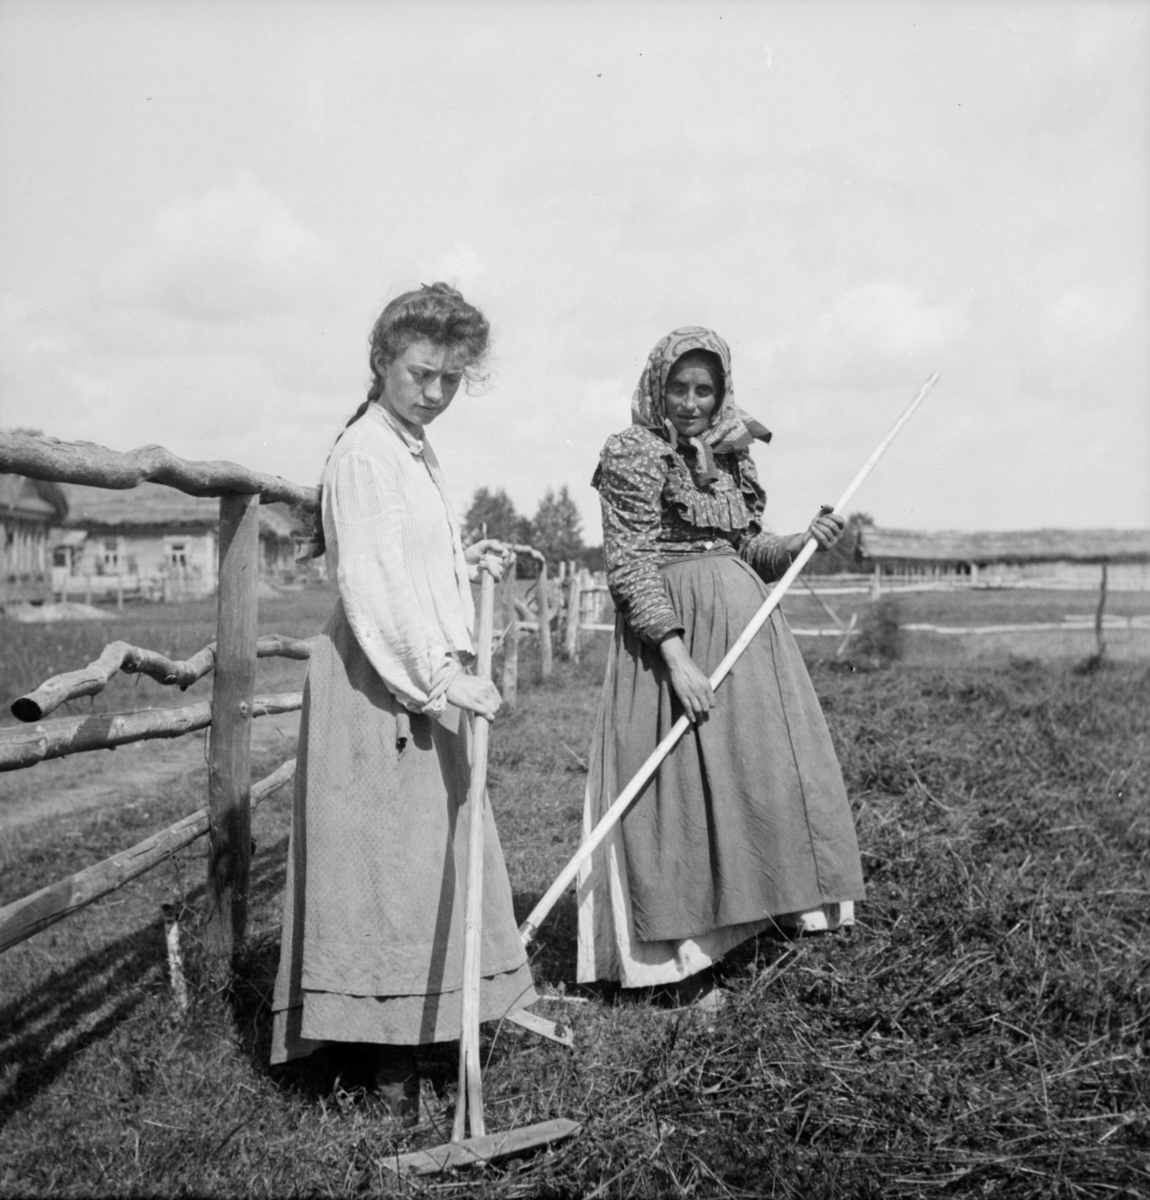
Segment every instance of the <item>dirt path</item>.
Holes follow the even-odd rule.
[[[35,821],[98,807],[124,805],[154,797],[174,781],[201,780],[206,804],[207,771],[205,730],[176,739],[160,739],[135,743],[109,751],[95,751],[42,762],[29,769],[0,773],[0,831],[8,831]],[[284,759],[294,756],[300,716],[299,712],[257,719],[253,725],[253,751],[282,749]]]

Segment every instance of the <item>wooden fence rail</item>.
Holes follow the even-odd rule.
[[[178,737],[211,726],[213,719],[213,702],[207,700],[177,709],[149,709],[131,713],[98,714],[58,719],[27,727],[20,727],[0,732],[0,771],[23,769],[45,760],[82,752],[105,749],[144,740]],[[302,692],[294,692],[253,697],[251,717],[275,715],[298,710],[302,705]]]
[[[35,892],[0,909],[0,953],[111,893],[150,870],[209,831],[209,809],[203,808],[125,851]],[[251,805],[255,805],[294,777],[296,760],[292,759],[282,764],[277,770],[251,787]]]
[[[39,721],[66,702],[99,693],[117,672],[146,675],[165,685],[173,685],[185,689],[213,670],[216,662],[216,643],[212,643],[186,660],[173,660],[157,652],[137,647],[117,640],[106,646],[97,659],[82,669],[52,677],[34,691],[13,701],[9,709],[17,719],[26,722]],[[310,657],[311,641],[271,634],[258,637],[255,656],[306,659]]]
[[[195,461],[182,459],[161,446],[151,445],[123,452],[86,442],[65,442],[53,438],[13,432],[0,432],[0,474],[11,473],[42,480],[95,486],[116,490],[130,489],[143,482],[161,483],[192,496],[258,495],[262,503],[280,502],[315,507],[318,489],[304,487],[277,476],[267,475],[227,461]]]

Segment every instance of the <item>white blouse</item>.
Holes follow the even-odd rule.
[[[324,470],[322,513],[329,577],[336,580],[346,615],[360,646],[388,689],[411,711],[437,713],[446,707],[446,688],[473,652],[474,607],[459,532],[448,505],[438,462],[427,439],[413,436],[376,402],[371,404],[363,416],[340,435]]]

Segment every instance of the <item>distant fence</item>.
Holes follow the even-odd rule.
[[[1073,591],[1080,592],[1096,590],[1101,580],[1073,579],[1046,577],[1007,580],[991,577],[954,576],[934,578],[917,574],[854,574],[803,576],[815,590],[822,594],[877,594],[917,592],[1050,591]],[[1108,583],[1108,590],[1145,591],[1139,586],[1115,587]]]
[[[556,621],[565,659],[574,663],[580,659],[583,633],[614,630],[614,624],[604,623],[603,618],[609,595],[604,576],[579,568],[575,562],[561,562],[556,580],[548,579],[546,563],[537,552],[533,552],[542,562],[541,574],[522,600],[516,599],[517,630],[540,632],[544,678],[550,673],[552,633],[551,626],[552,620]],[[509,631],[511,618],[508,610]]]
[[[90,605],[94,600],[115,602],[118,609],[123,609],[125,600],[138,600],[150,602],[165,602],[204,598],[215,592],[215,580],[202,578],[191,573],[174,572],[169,575],[145,575],[138,573],[104,574],[71,574],[59,567],[53,568],[49,589],[52,600],[64,603],[79,601]]]

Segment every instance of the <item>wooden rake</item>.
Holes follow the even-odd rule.
[[[606,812],[520,927],[520,933],[525,945],[531,942],[551,909],[601,842],[622,817],[663,760],[677,743],[689,725],[688,717],[682,715]],[[793,562],[711,676],[709,682],[716,690],[818,547],[814,537],[808,539]],[[937,373],[931,375],[857,474],[831,511],[842,512],[870,472],[939,379]]]
[[[557,1119],[512,1129],[502,1133],[488,1134],[484,1120],[479,1044],[483,876],[484,816],[490,721],[478,716],[474,722],[473,754],[468,800],[468,843],[459,1076],[452,1140],[433,1148],[409,1152],[387,1160],[388,1165],[401,1172],[428,1174],[466,1165],[488,1162],[566,1139],[579,1131],[580,1123],[567,1119]],[[482,578],[478,623],[477,675],[489,680],[491,672],[494,595],[494,578],[485,571]],[[471,1137],[466,1136],[468,1123]]]

